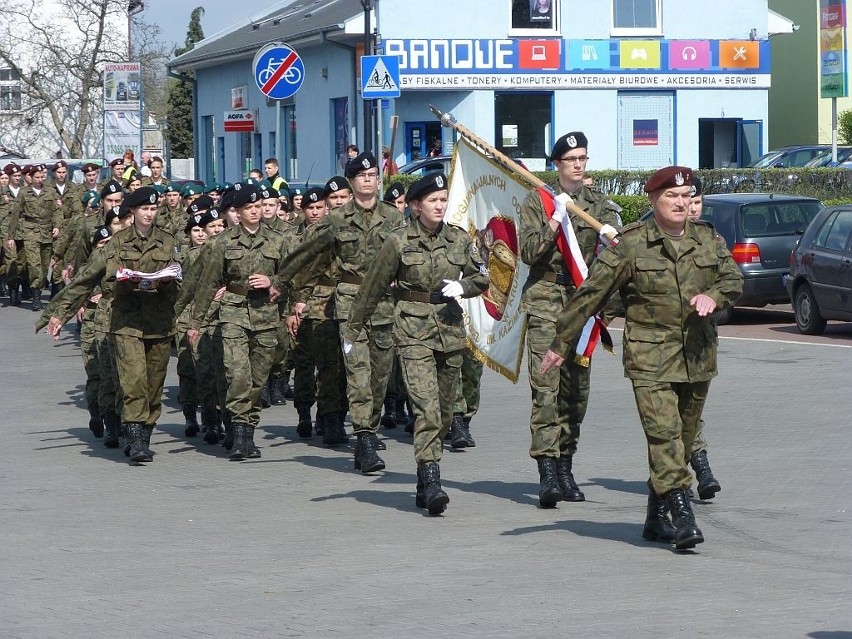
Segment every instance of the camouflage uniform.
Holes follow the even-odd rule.
[[[480,400],[480,384],[483,371],[483,363],[477,359],[469,348],[464,348],[463,353],[463,360],[453,413],[462,416],[465,422],[469,422],[478,411]]]
[[[550,347],[563,357],[571,357],[573,341],[588,317],[600,310],[613,293],[619,292],[626,311],[623,358],[625,374],[633,383],[635,399],[647,440],[650,471],[650,485],[658,496],[676,489],[687,489],[693,479],[687,465],[696,428],[712,377],[716,376],[717,332],[711,317],[699,317],[690,304],[690,299],[701,293],[708,294],[720,308],[732,303],[741,293],[743,276],[724,244],[717,242],[712,226],[699,222],[687,222],[683,236],[676,238],[665,234],[653,219],[624,227],[619,243],[603,251],[592,266],[588,278],[565,307],[558,321],[558,337]]]
[[[434,234],[417,221],[396,231],[389,236],[370,269],[352,305],[349,321],[341,326],[341,336],[355,344],[391,284],[396,279],[397,308],[393,335],[401,357],[404,379],[415,413],[414,453],[417,464],[440,461],[443,452],[442,440],[449,429],[466,338],[461,307],[455,300],[444,298],[440,293],[446,279],[456,280],[463,272],[464,297],[476,297],[488,287],[488,280],[483,262],[467,234],[459,228],[442,223]]]
[[[522,205],[519,231],[521,260],[531,267],[523,290],[522,305],[528,316],[527,347],[529,377],[532,395],[530,456],[534,458],[551,457],[570,457],[576,452],[582,423],[587,409],[590,386],[590,368],[574,361],[572,356],[559,370],[553,369],[543,375],[539,372],[540,363],[556,334],[556,321],[576,290],[566,272],[565,261],[555,242],[556,232],[551,229],[539,192],[532,191]],[[619,224],[618,208],[602,194],[584,186],[575,194],[570,194],[575,204],[599,221],[617,228]],[[591,265],[599,241],[598,232],[577,216],[572,216],[571,221],[584,261]]]
[[[29,272],[30,286],[36,291],[45,287],[52,251],[53,214],[56,207],[55,200],[44,185],[38,194],[31,185],[22,189],[12,205],[8,223],[10,237],[20,236],[24,243],[23,249],[27,268]],[[32,296],[36,305],[36,292]]]

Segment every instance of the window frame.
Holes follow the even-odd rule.
[[[615,37],[654,36],[660,37],[663,35],[662,22],[662,0],[653,0],[655,7],[655,15],[656,27],[618,27],[615,23],[615,15],[616,17],[615,5],[620,0],[612,0],[610,7],[611,9],[611,25],[610,36]]]
[[[549,28],[534,28],[512,27],[512,12],[514,4],[516,1],[529,2],[529,0],[509,0],[509,28],[506,34],[511,37],[544,37],[561,36],[561,0],[552,0],[551,8],[552,10],[552,26]]]
[[[0,72],[11,76],[7,79],[0,79],[0,113],[8,114],[13,113],[19,113],[23,111],[23,84],[18,73],[14,69],[7,67],[3,67]],[[3,108],[4,97],[3,94],[9,94],[9,108]]]

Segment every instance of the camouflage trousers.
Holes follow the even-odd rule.
[[[173,337],[155,338],[141,338],[118,334],[114,334],[115,355],[119,382],[123,393],[122,422],[127,423],[140,423],[154,426],[161,413],[163,388],[171,352]]]
[[[288,371],[293,370],[293,355],[295,347],[295,339],[290,335],[283,318],[282,318],[277,327],[276,332],[277,342],[270,372],[270,377],[278,377],[282,376]]]
[[[261,407],[260,396],[269,376],[278,341],[275,328],[254,331],[234,324],[224,323],[221,328],[224,367],[227,386],[226,399],[226,408],[231,414],[233,422],[257,426],[260,420]]]
[[[443,440],[449,429],[452,420],[455,396],[459,379],[463,357],[461,350],[448,352],[434,351],[426,346],[406,346],[400,348],[403,375],[415,416],[414,437],[414,453],[416,462],[440,462],[443,451]]]
[[[46,243],[35,240],[27,239],[24,243],[24,250],[26,265],[29,275],[29,283],[32,289],[42,289],[46,287],[48,282],[47,277],[52,254],[52,247],[51,243]]]
[[[80,332],[80,346],[86,378],[84,392],[87,405],[90,409],[99,405],[99,390],[101,375],[98,352],[98,336],[93,324],[94,309],[87,309],[84,314]]]
[[[530,456],[535,458],[569,456],[576,453],[580,432],[580,427],[587,410],[590,387],[590,367],[579,366],[570,356],[561,367],[550,369],[545,375],[539,372],[540,364],[556,336],[556,323],[531,315],[528,320],[527,341],[527,357],[532,400],[530,425],[531,435]],[[572,346],[571,354],[577,345],[576,339]]]
[[[348,355],[344,357],[347,381],[347,395],[354,432],[377,432],[380,420],[382,407],[393,362],[394,344],[391,324],[379,326],[366,326]],[[340,321],[340,328],[344,326],[346,322]]]
[[[206,326],[201,329],[198,342],[192,352],[195,366],[197,397],[202,410],[210,410],[218,408],[224,408],[226,404],[227,384],[223,363],[223,347],[220,326],[216,325]]]
[[[194,406],[198,404],[197,382],[197,374],[195,364],[196,357],[193,352],[195,348],[191,347],[186,336],[186,328],[179,325],[176,338],[177,344],[177,364],[176,369],[179,381],[179,391],[178,400],[181,405],[189,404]]]
[[[478,411],[480,400],[480,385],[483,372],[483,363],[478,360],[469,348],[462,350],[463,358],[453,413],[462,415],[467,419],[472,418]]]
[[[114,336],[109,333],[98,331],[96,338],[97,355],[100,378],[98,389],[98,403],[101,415],[114,413],[120,417],[122,413],[121,392],[116,365],[115,353]]]
[[[688,460],[691,455],[695,434],[709,390],[710,382],[679,383],[642,380],[632,380],[635,400],[647,442],[650,473],[649,484],[658,495],[663,495],[676,488],[688,489],[693,481],[691,473],[688,468]]]
[[[300,324],[293,353],[294,371],[294,405],[312,405],[316,400],[317,406],[317,415],[346,410],[346,379],[339,342],[338,323],[333,320],[321,320],[305,319]]]
[[[6,271],[7,279],[10,285],[16,285],[23,282],[25,277],[27,266],[23,240],[15,240],[15,245],[11,250],[6,246],[4,250],[4,259],[6,266]]]

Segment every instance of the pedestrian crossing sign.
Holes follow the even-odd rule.
[[[380,55],[376,56],[361,56],[361,83],[362,95],[363,99],[386,98],[396,98],[400,96],[400,77],[399,70],[400,56],[394,55]]]

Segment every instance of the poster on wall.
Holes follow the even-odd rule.
[[[659,144],[659,122],[655,119],[637,119],[633,121],[633,146],[655,146]]]
[[[122,156],[127,149],[132,150],[137,158],[141,157],[141,125],[139,112],[111,111],[105,111],[103,132],[104,146],[104,157],[107,161]]]
[[[141,64],[137,62],[124,62],[122,63],[107,63],[104,68],[104,88],[103,107],[105,111],[141,111]]]

